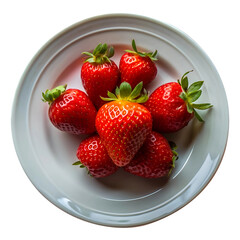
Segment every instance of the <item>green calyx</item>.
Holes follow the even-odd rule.
[[[66,83],[65,85],[61,85],[51,90],[46,89],[45,94],[43,91],[42,94],[42,98],[43,96],[42,101],[44,102],[48,102],[50,104],[56,99],[64,92],[65,92],[67,85]]]
[[[153,61],[154,61],[158,60],[156,56],[157,54],[157,50],[154,51],[156,52],[148,52],[150,53],[142,52],[138,51],[136,45],[134,38],[132,41],[132,45],[133,51],[131,50],[124,50],[127,52],[131,53],[136,54],[142,57],[148,57]]]
[[[85,166],[80,162],[82,161],[77,161],[72,164],[73,165],[77,165],[81,168],[85,168]]]
[[[180,81],[179,79],[178,82],[181,86],[183,91],[179,96],[181,98],[185,101],[187,107],[187,111],[190,113],[193,113],[200,122],[205,122],[197,112],[196,109],[201,110],[205,110],[210,108],[214,106],[209,103],[203,103],[199,104],[193,103],[201,96],[202,92],[201,88],[204,82],[205,81],[199,81],[195,82],[189,86],[188,78],[186,75],[191,72],[193,71],[194,70],[186,72],[182,77]]]
[[[74,162],[72,165],[75,165],[80,167],[81,168],[86,168],[88,174],[91,176],[90,172],[86,166],[81,163],[83,162],[79,161]]]
[[[112,47],[108,47],[108,45],[106,43],[104,44],[99,43],[92,53],[88,52],[82,52],[82,54],[85,54],[89,56],[85,61],[86,62],[93,63],[102,64],[106,62],[111,62],[110,59],[114,54],[114,48]]]
[[[168,174],[169,175],[170,175],[173,169],[174,167],[175,169],[175,162],[178,158],[178,154],[176,150],[177,148],[177,144],[176,146],[175,142],[169,141],[169,144],[173,154],[172,161],[172,166]]]
[[[120,86],[121,87],[117,87],[114,94],[108,91],[107,96],[108,94],[108,98],[102,97],[101,98],[102,100],[107,101],[114,101],[125,100],[130,102],[143,103],[147,101],[148,99],[148,92],[144,88],[142,92],[143,82],[141,82],[137,85],[135,87],[132,91],[132,89],[130,84],[126,82],[122,82]]]

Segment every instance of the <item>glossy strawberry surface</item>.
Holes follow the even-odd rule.
[[[166,138],[160,134],[156,132],[151,132],[148,136],[144,144],[138,152],[134,158],[128,165],[123,168],[130,173],[135,175],[147,178],[157,178],[161,177],[168,176],[170,172],[174,165],[174,155]]]
[[[124,166],[128,164],[143,144],[147,136],[151,132],[152,126],[152,120],[150,112],[143,106],[139,104],[123,100],[120,100],[107,103],[101,107],[97,114],[96,121],[96,128],[107,150],[109,155],[113,161],[117,166]]]
[[[53,125],[60,130],[63,131],[74,134],[89,134],[95,132],[95,124],[96,110],[92,103],[88,97],[83,91],[76,89],[68,89],[65,91],[51,103],[48,112],[49,118]]]
[[[186,126],[193,117],[194,115],[193,113],[189,113],[185,101],[179,97],[182,92],[182,88],[180,84],[176,82],[171,82],[163,85],[156,89],[150,96],[148,100],[144,105],[151,113],[153,120],[153,129],[160,132],[174,132],[179,130]]]
[[[119,68],[121,75],[121,82],[128,82],[132,87],[132,88],[136,86],[139,82],[143,82],[143,85],[146,85],[155,79],[157,73],[157,69],[155,64],[151,59],[151,58],[147,56],[143,57],[137,54],[127,52],[121,57],[120,62]]]
[[[110,60],[110,62],[106,62],[101,64],[95,63],[85,62],[82,67],[81,70],[81,76],[83,85],[89,97],[96,107],[99,108],[105,103],[100,97],[100,96],[105,97],[107,96],[107,92],[110,91],[110,92],[114,90],[119,82],[120,76],[119,70],[117,66],[114,61]]]
[[[81,167],[85,166],[88,170],[91,176],[97,178],[109,176],[117,171],[118,167],[116,166],[108,155],[106,149],[102,143],[102,141],[98,135],[94,135],[82,141],[79,146],[77,150],[77,157],[80,161],[73,164],[76,165],[80,165],[80,168]]]

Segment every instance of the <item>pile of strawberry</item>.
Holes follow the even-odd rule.
[[[185,73],[180,80],[164,84],[159,87],[149,96],[147,90],[143,88],[155,79],[157,73],[157,69],[155,64],[157,51],[148,53],[138,51],[134,39],[132,45],[133,50],[128,50],[121,56],[119,67],[110,59],[114,54],[114,49],[106,44],[99,44],[92,53],[84,52],[88,57],[81,69],[81,79],[86,93],[78,89],[66,89],[67,85],[57,87],[42,94],[42,100],[50,105],[48,113],[50,120],[55,127],[62,131],[74,134],[91,134],[79,144],[76,155],[79,160],[72,164],[86,167],[91,176],[98,178],[110,175],[117,171],[120,166],[129,173],[148,178],[157,178],[169,175],[174,167],[177,156],[175,144],[169,142],[162,134],[178,131],[187,125],[194,116],[200,121],[204,121],[195,109],[204,110],[213,106],[209,103],[198,104],[194,102],[200,97],[203,81],[199,81],[189,85],[187,76],[190,71]]]

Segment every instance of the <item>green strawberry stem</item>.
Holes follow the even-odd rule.
[[[96,48],[94,49],[93,53],[87,52],[83,52],[81,53],[90,56],[84,61],[86,62],[93,63],[102,64],[106,62],[111,62],[110,59],[114,54],[114,48],[112,47],[107,47],[109,46],[105,43],[106,44],[100,44],[102,43],[98,44]]]
[[[148,57],[153,61],[159,60],[156,58],[157,52],[157,50],[154,51],[156,52],[148,52],[150,53],[142,52],[138,51],[136,45],[134,38],[132,41],[132,47],[134,51],[130,50],[124,50],[127,52],[131,53],[136,54],[142,57]]]
[[[81,161],[77,161],[72,164],[73,165],[77,165],[81,168],[86,168],[87,172],[90,176],[92,176],[90,172],[86,166],[84,165],[83,165]]]
[[[169,141],[169,144],[173,154],[172,161],[172,167],[169,172],[168,175],[170,175],[173,169],[174,167],[175,169],[175,162],[178,158],[178,154],[176,150],[177,148],[177,144],[176,146],[175,142],[171,141]]]
[[[210,108],[214,106],[209,103],[203,103],[199,104],[193,103],[201,96],[202,92],[201,88],[204,82],[205,81],[198,81],[193,83],[189,86],[188,78],[186,75],[193,71],[193,70],[186,72],[178,82],[181,86],[183,91],[179,96],[181,98],[185,101],[187,107],[187,111],[190,113],[194,113],[194,115],[200,122],[204,122],[204,121],[201,117],[196,110],[196,109],[201,110],[205,110]]]
[[[130,102],[143,103],[147,101],[148,99],[148,93],[145,88],[142,93],[143,82],[141,82],[137,85],[135,87],[132,91],[132,89],[130,84],[126,82],[122,82],[120,86],[121,87],[117,87],[114,94],[108,91],[107,96],[108,94],[108,98],[102,97],[101,98],[102,100],[107,101],[114,101],[125,100]]]
[[[80,168],[85,168],[85,166],[80,162],[82,161],[77,161],[72,164],[73,165],[79,165]]]
[[[42,98],[43,96],[42,101],[44,102],[48,102],[50,104],[56,99],[64,92],[65,92],[66,88],[67,88],[67,84],[63,85],[61,85],[51,90],[46,89],[45,94],[43,91],[42,94]]]

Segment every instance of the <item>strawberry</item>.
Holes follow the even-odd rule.
[[[110,175],[116,172],[118,168],[113,162],[110,157],[109,157],[100,137],[96,134],[82,141],[79,146],[77,150],[77,154],[76,154],[79,161],[76,162],[72,164],[75,165],[79,165],[81,169],[82,168],[85,167],[87,168],[90,175],[96,178],[105,177]]]
[[[48,111],[48,115],[50,120],[55,127],[62,131],[68,132],[74,134],[89,134],[95,132],[95,124],[96,110],[95,108],[86,94],[80,90],[76,89],[66,89],[67,85],[59,86],[51,90],[46,90],[46,92],[42,93],[43,101],[48,102],[50,106]]]
[[[120,75],[119,70],[117,66],[114,61],[109,59],[114,55],[114,48],[112,47],[108,48],[107,44],[100,44],[94,49],[93,53],[82,52],[90,57],[86,60],[81,69],[81,77],[83,85],[89,97],[94,104],[97,108],[101,107],[105,102],[99,96],[107,97],[107,91],[113,91],[116,87],[119,81]]]
[[[156,89],[150,96],[148,101],[143,105],[151,112],[153,120],[153,129],[160,132],[175,132],[185,127],[194,116],[201,122],[203,122],[203,120],[199,114],[197,113],[196,109],[203,110],[213,107],[210,103],[206,103],[198,104],[194,103],[200,96],[202,92],[201,88],[203,84],[203,81],[199,81],[192,84],[188,87],[188,77],[186,76],[190,71],[182,75],[181,81],[175,82],[170,82],[163,85]]]
[[[151,132],[148,136],[144,144],[138,152],[134,158],[128,165],[123,169],[132,174],[143,177],[148,178],[157,178],[167,176],[170,174],[175,165],[175,161],[177,158],[177,154],[175,150],[172,150],[166,138],[159,133],[155,132]]]
[[[110,157],[117,166],[124,166],[128,164],[143,144],[147,136],[151,132],[152,126],[152,120],[150,112],[145,107],[139,104],[146,101],[148,97],[146,90],[141,94],[143,83],[139,83],[134,89],[133,92],[129,83],[124,82],[120,86],[120,88],[116,88],[115,94],[108,92],[109,98],[102,98],[103,100],[112,102],[107,103],[100,108],[97,114],[96,121],[96,128],[107,150]]]
[[[157,50],[153,53],[152,52],[148,53],[138,51],[134,40],[132,40],[132,45],[133,51],[131,50],[126,50],[126,53],[121,57],[120,62],[119,68],[121,75],[121,82],[128,82],[131,86],[133,88],[139,83],[142,81],[144,86],[146,85],[155,79],[157,73],[157,69],[155,63],[152,61],[156,60]]]

